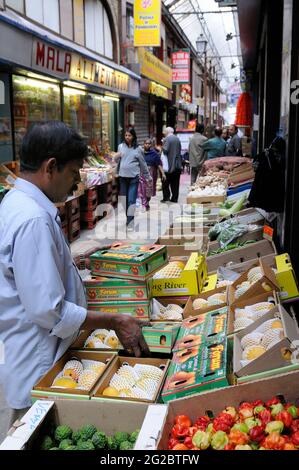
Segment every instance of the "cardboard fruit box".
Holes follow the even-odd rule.
[[[267,266],[260,258],[259,261],[253,264],[250,269],[241,275],[229,288],[229,304],[233,306],[237,301],[241,301],[265,292],[279,291],[280,289],[276,279],[276,277],[272,269]],[[254,267],[259,267],[261,270],[263,275],[259,280],[251,285],[243,294],[236,298],[236,291],[239,285],[248,280],[248,274]]]
[[[295,318],[294,320],[280,304],[277,309],[273,309],[267,314],[246,328],[235,334],[234,339],[233,370],[237,377],[240,377],[286,366],[291,365],[296,357],[296,345],[299,340],[299,335],[298,328]],[[249,334],[257,330],[264,322],[273,320],[281,323],[283,330],[281,339],[274,344],[274,341],[269,343],[266,352],[246,364],[242,362],[242,355],[243,349],[241,345],[242,339]],[[268,334],[274,335],[276,331],[272,331]]]
[[[4,440],[0,446],[0,450],[39,450],[44,436],[49,434],[52,429],[60,425],[69,425],[73,431],[75,431],[89,424],[96,426],[96,428],[104,432],[107,436],[111,436],[119,431],[131,433],[141,428],[148,409],[148,404],[144,403],[117,402],[113,402],[113,406],[107,406],[106,402],[85,401],[81,402],[79,407],[77,400],[37,400],[25,415],[21,419],[22,425],[14,429],[14,432]],[[159,407],[164,405],[155,405]]]
[[[167,263],[167,258],[166,247],[157,245],[126,244],[125,242],[119,242],[112,245],[110,249],[98,251],[90,256],[91,264],[91,271],[93,276],[104,276],[144,281],[152,275],[157,270]]]
[[[248,261],[252,263],[257,259],[269,255],[276,255],[276,249],[273,243],[267,240],[261,240],[254,243],[246,245],[242,247],[236,249],[230,250],[221,254],[215,255],[207,255],[207,267],[209,273],[215,272],[220,266],[225,267],[231,264],[240,264]],[[244,264],[245,268],[244,270],[248,269]],[[211,250],[211,247],[208,249]]]
[[[268,302],[273,303],[273,309],[277,309],[279,301],[278,299],[277,292],[274,291],[270,292],[266,292],[247,299],[236,302],[232,305],[233,300],[230,293],[230,287],[228,287],[228,301],[229,305],[228,310],[228,319],[227,334],[230,335],[236,333],[237,331],[234,326],[236,309],[243,309],[250,306],[260,303],[264,302]]]
[[[227,308],[223,308],[205,314],[205,315],[192,316],[182,322],[180,330],[178,334],[177,339],[173,348],[173,353],[187,348],[192,348],[195,346],[199,346],[206,343],[211,345],[211,341],[218,342],[222,340],[226,336],[227,316]]]
[[[191,204],[195,203],[200,204],[210,204],[214,205],[218,203],[225,202],[226,198],[226,195],[220,196],[192,196],[192,194],[189,194],[187,197],[187,204]]]
[[[99,302],[88,302],[88,309],[99,313],[120,314],[129,315],[139,319],[148,320],[150,317],[151,308],[150,310],[150,300],[146,301],[121,301]]]
[[[114,400],[128,402],[140,402],[153,403],[157,401],[166,376],[170,361],[167,359],[149,358],[117,357],[109,369],[109,371],[98,384],[93,393],[92,400],[98,400],[100,401],[105,400],[109,401]],[[137,364],[150,365],[155,366],[163,370],[163,374],[158,384],[155,394],[154,398],[150,400],[134,398],[103,395],[104,390],[108,387],[110,382],[112,378],[123,365],[128,365],[133,367]]]
[[[142,328],[142,332],[146,342],[151,352],[155,352],[167,354],[171,353],[179,331],[180,329],[181,323],[175,322],[152,322],[150,326],[144,327]]]
[[[197,252],[197,254],[206,254],[206,250],[203,250],[203,246],[201,241],[198,242],[185,244],[183,245],[167,245],[167,251],[168,257],[170,261],[175,257],[183,257],[186,259],[188,259],[192,253]]]
[[[202,415],[216,416],[229,406],[238,408],[242,402],[253,402],[257,400],[261,400],[265,402],[271,399],[275,396],[279,396],[283,397],[286,403],[293,403],[297,402],[299,395],[299,371],[295,371],[272,378],[268,378],[241,385],[222,388],[218,390],[207,391],[201,394],[172,401],[168,404],[168,410],[167,417],[163,416],[159,426],[155,423],[156,434],[150,431],[150,435],[155,437],[157,442],[157,449],[165,451],[168,447],[168,440],[177,415],[188,415],[193,423]],[[143,429],[141,429],[141,434],[143,433]],[[149,423],[150,419],[146,421]]]
[[[164,403],[179,398],[195,394],[209,389],[223,387],[229,385],[230,377],[228,354],[228,345],[225,337],[221,342],[211,341],[211,343],[186,349],[180,350],[174,354],[161,395],[161,397]]]
[[[227,287],[221,287],[199,294],[201,295],[190,296],[183,313],[184,318],[187,318],[191,316],[201,315],[215,310],[219,308],[225,307],[227,304]],[[226,300],[220,304],[205,306],[201,308],[194,308],[193,303],[198,299],[202,299],[206,301],[215,294],[225,294]]]
[[[175,275],[178,277],[168,277],[166,272],[165,276],[160,270],[153,277],[151,283],[151,291],[153,297],[174,295],[175,296],[183,296],[194,295],[198,293],[202,290],[207,274],[205,257],[196,253],[192,253],[187,261],[179,261],[182,268],[181,273]]]
[[[110,301],[145,301],[149,300],[149,290],[147,281],[139,281],[126,280],[126,282],[122,279],[102,277],[97,277],[91,280],[84,281],[87,301],[92,303]]]
[[[231,243],[242,243],[248,241],[259,241],[263,239],[263,227],[258,228],[258,229],[248,232],[232,241]],[[222,248],[217,240],[215,241],[210,241],[208,249],[208,253],[210,253],[220,248]]]
[[[42,398],[48,399],[61,398],[67,399],[68,398],[84,399],[86,400],[90,399],[91,395],[97,384],[100,378],[104,376],[109,368],[116,359],[116,354],[112,352],[76,351],[68,350],[56,364],[41,378],[33,388],[31,392],[31,397],[33,401]],[[89,360],[103,362],[107,365],[102,373],[98,375],[98,378],[89,390],[85,390],[73,388],[65,388],[51,387],[52,383],[59,373],[63,370],[64,366],[68,361],[74,358],[81,360]]]

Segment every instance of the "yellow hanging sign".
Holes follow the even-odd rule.
[[[162,5],[161,0],[134,0],[134,46],[146,46],[159,47],[161,43],[160,25],[161,23],[161,11]]]

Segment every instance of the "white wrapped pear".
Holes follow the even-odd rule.
[[[183,312],[183,308],[180,306],[176,304],[170,304],[166,307],[166,311],[172,311],[182,314]]]
[[[109,333],[109,330],[105,329],[97,329],[95,330],[94,330],[91,336],[93,336],[100,340],[103,344],[105,341],[105,340]]]
[[[261,302],[253,305],[247,306],[245,308],[246,311],[257,313],[261,312],[266,313],[272,309],[274,305],[270,302]]]
[[[239,319],[235,320],[234,325],[235,330],[240,330],[245,328],[253,323],[253,320],[249,318],[237,318]]]
[[[138,381],[140,377],[139,375],[134,368],[134,367],[128,365],[124,365],[120,367],[117,373],[118,375],[123,377],[132,385],[133,385]]]
[[[225,303],[226,303],[226,294],[224,293],[218,293],[208,297],[208,299],[207,300],[209,305],[219,305]]]
[[[252,346],[256,346],[260,345],[264,336],[262,333],[256,332],[255,331],[253,332],[248,334],[242,338],[241,343],[242,349],[246,349],[248,347]]]
[[[255,283],[263,277],[263,271],[261,267],[255,267],[251,269],[250,270],[247,276],[248,280],[251,284]]]
[[[206,299],[198,298],[193,301],[193,308],[196,310],[207,308],[208,306],[209,305],[207,300]]]
[[[242,359],[247,361],[251,361],[256,359],[260,356],[266,352],[266,348],[261,345],[256,345],[258,346],[252,346],[248,347],[243,351],[242,355]]]
[[[109,349],[109,346],[104,344],[103,342],[96,337],[91,335],[92,336],[89,336],[85,342],[84,346],[85,348],[96,349]]]
[[[99,374],[92,370],[86,369],[88,370],[85,370],[80,374],[78,382],[78,388],[80,388],[84,390],[88,390],[93,386],[99,375]]]
[[[169,310],[162,313],[164,314],[161,315],[161,319],[166,320],[171,320],[182,321],[183,318],[181,313],[178,312],[173,310]]]
[[[272,319],[266,321],[261,325],[257,328],[258,331],[264,333],[265,333],[270,330],[277,329],[283,329],[283,325],[280,319]]]
[[[240,285],[237,288],[235,292],[235,299],[237,299],[239,298],[248,291],[251,286],[251,285],[248,281],[244,282]]]
[[[283,329],[271,329],[265,332],[261,345],[262,344],[266,349],[268,349],[270,344],[274,345],[283,339],[284,335]]]
[[[119,374],[116,373],[111,379],[109,385],[109,386],[114,388],[119,391],[122,390],[131,389],[132,385],[133,385],[131,381],[127,380],[127,378],[119,375]]]
[[[79,377],[83,370],[83,366],[81,362],[76,359],[74,359],[67,362],[64,367],[62,373],[63,376],[65,377],[70,376],[73,380],[78,381]]]

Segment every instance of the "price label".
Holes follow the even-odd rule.
[[[263,237],[268,240],[273,241],[273,239],[274,229],[266,225],[264,226]]]

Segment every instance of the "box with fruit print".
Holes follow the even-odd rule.
[[[128,301],[145,301],[149,300],[149,287],[147,281],[139,281],[126,280],[126,282],[122,279],[102,277],[98,277],[84,282],[86,293],[87,301],[92,303],[110,301],[117,301],[121,300]]]
[[[230,381],[230,376],[227,339],[226,338],[221,341],[214,341],[198,346],[192,347],[178,351],[174,354],[164,386],[161,395],[163,402],[167,402],[182,397],[186,397],[210,389],[223,387],[229,385]]]
[[[143,281],[149,278],[153,273],[166,264],[167,260],[166,246],[154,245],[128,244],[123,242],[113,243],[110,249],[105,250],[101,250],[91,255],[90,259],[91,263],[91,271],[93,276],[104,276]]]
[[[107,400],[112,401],[119,400],[125,402],[130,401],[153,403],[157,401],[164,382],[170,361],[167,359],[153,358],[120,357],[119,355],[108,372],[99,383],[93,394],[92,400]]]
[[[108,369],[116,359],[116,354],[112,352],[76,351],[68,350],[62,357],[38,382],[33,388],[31,392],[32,401],[42,398],[50,399],[63,398],[89,399],[100,378],[106,373]]]
[[[280,304],[276,307],[246,328],[235,334],[234,339],[234,347],[233,364],[234,372],[237,377],[247,376],[265,371],[290,365],[296,361],[296,356],[299,337],[298,327],[296,322]]]
[[[206,261],[205,257],[196,253],[192,253],[187,261],[183,259],[174,259],[163,268],[153,275],[151,283],[151,292],[153,297],[172,296],[170,295],[179,296],[197,295],[202,289],[207,276]]]
[[[175,344],[173,348],[173,352],[179,351],[183,349],[191,348],[205,344],[211,344],[211,342],[220,342],[226,336],[227,316],[227,307],[207,313],[204,315],[200,315],[187,318],[183,321]]]
[[[195,396],[172,401],[168,405],[167,415],[161,417],[160,425],[154,428],[160,432],[151,432],[151,436],[157,437],[157,450],[192,450],[196,451],[209,450],[293,450],[299,449],[299,412],[296,404],[299,394],[297,385],[299,380],[299,371],[297,371],[241,385],[226,387],[219,390],[208,391]]]
[[[112,301],[108,302],[88,302],[88,309],[91,311],[95,311],[99,313],[119,314],[123,314],[128,315],[141,319],[146,320],[150,319],[150,311],[151,313],[150,305],[150,301],[134,301],[130,302],[122,301]]]

